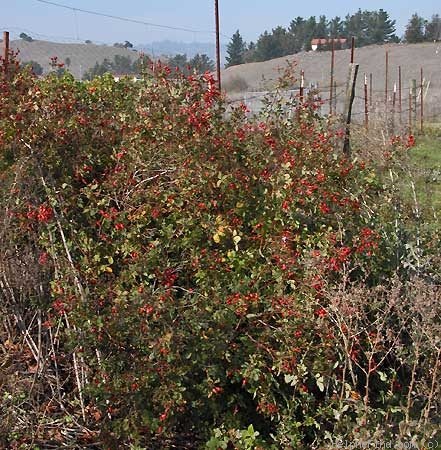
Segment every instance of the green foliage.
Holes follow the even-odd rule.
[[[17,71],[9,82],[2,83],[0,176],[2,223],[0,266],[8,287],[0,292],[11,302],[11,314],[36,308],[42,343],[56,336],[57,356],[49,352],[44,365],[59,375],[60,402],[69,397],[69,408],[53,414],[85,422],[71,447],[86,448],[97,442],[106,447],[183,447],[183,438],[210,448],[305,448],[328,444],[335,437],[360,438],[380,432],[395,436],[403,425],[419,439],[425,431],[412,426],[427,410],[426,427],[437,414],[440,401],[433,388],[433,368],[439,364],[436,291],[432,286],[407,281],[411,273],[396,256],[403,245],[396,232],[395,201],[380,174],[357,158],[349,159],[340,154],[342,133],[316,114],[317,104],[298,107],[296,99],[269,98],[260,117],[249,117],[244,106],[228,109],[211,74],[184,76],[158,64],[152,76],[135,83],[124,79],[116,83],[110,74],[83,84],[68,75],[37,80],[27,71]],[[410,251],[403,256],[422,278],[434,276],[429,266],[417,265]],[[36,432],[21,437],[23,445],[44,443],[39,419]],[[19,421],[1,437],[9,449],[20,427]],[[37,411],[51,411],[37,401]],[[397,272],[404,280],[390,281]],[[391,149],[398,156],[404,146]]]
[[[428,128],[427,132],[429,136],[421,139],[419,143],[411,150],[410,155],[412,167],[411,171],[414,175],[414,179],[419,200],[424,206],[424,211],[429,211],[432,213],[424,220],[428,223],[434,221],[433,218],[438,216],[441,212],[441,156],[438,150],[441,142],[441,131],[434,129],[431,133]]]
[[[198,74],[202,74],[206,72],[210,72],[214,70],[214,63],[207,55],[203,54],[197,54],[189,60],[188,59],[186,54],[178,54],[168,59],[168,65],[172,68],[176,69],[182,73],[188,75],[191,73],[195,72]]]
[[[43,74],[43,67],[37,62],[32,60],[27,62],[22,63],[22,66],[30,66],[32,70],[33,73],[37,76],[39,76]]]
[[[425,41],[424,30],[424,18],[420,17],[417,13],[413,14],[406,28],[404,37],[407,43],[419,43]]]
[[[230,42],[227,47],[226,67],[242,64],[245,62],[245,54],[247,47],[245,42],[240,34],[239,30],[237,30],[232,37]]]
[[[140,74],[151,66],[151,61],[149,57],[144,54],[134,61],[130,57],[121,55],[115,55],[113,61],[109,61],[106,57],[101,64],[96,62],[95,66],[86,72],[83,77],[84,80],[90,80],[108,73],[120,75],[131,75]]]
[[[270,34],[267,30],[261,35],[252,51],[248,50],[247,59],[251,61],[262,61],[304,51],[311,51],[311,40],[317,38],[347,38],[356,37],[357,46],[395,42],[400,41],[395,33],[395,21],[390,19],[389,15],[383,8],[376,11],[363,11],[359,9],[356,13],[347,15],[343,21],[338,17],[328,20],[323,14],[317,20],[314,15],[306,19],[299,17],[292,20],[288,29],[279,26],[273,29]]]
[[[197,54],[192,58],[190,59],[189,64],[190,67],[199,74],[202,74],[206,72],[212,72],[214,69],[214,62],[205,54]]]
[[[19,37],[23,40],[27,42],[33,42],[33,38],[25,33],[21,33]]]
[[[430,21],[426,21],[425,28],[425,39],[428,41],[440,41],[441,39],[441,18],[438,14],[434,14],[436,15],[433,15]]]
[[[124,48],[129,49],[133,48],[133,44],[130,42],[126,40],[124,43],[118,43],[118,42],[113,44],[114,47],[119,48]]]

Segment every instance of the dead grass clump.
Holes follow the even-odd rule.
[[[244,92],[248,90],[249,86],[246,80],[243,78],[239,76],[235,76],[224,83],[223,86],[226,92]]]

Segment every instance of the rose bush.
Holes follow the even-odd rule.
[[[210,448],[309,448],[339,433],[352,437],[371,420],[375,429],[378,412],[399,401],[396,396],[381,398],[390,382],[405,384],[409,373],[392,371],[398,362],[388,356],[388,332],[398,323],[391,311],[383,328],[376,329],[376,320],[385,300],[351,307],[368,331],[350,330],[343,322],[346,312],[329,292],[361,282],[368,289],[386,281],[398,266],[390,225],[382,220],[393,208],[382,204],[382,187],[372,168],[340,154],[342,133],[317,115],[315,105],[274,100],[258,118],[249,116],[244,106],[232,107],[225,102],[211,74],[185,77],[159,65],[139,83],[105,76],[87,83],[76,82],[69,74],[36,80],[28,70],[15,68],[1,82],[0,110],[1,182],[4,229],[2,263],[11,289],[2,295],[25,313],[30,306],[44,313],[43,334],[59,333],[66,366],[66,387],[78,400],[70,405],[89,432],[74,439],[79,443],[98,441],[103,448],[117,448],[136,443],[150,448],[177,439],[181,446],[206,444]],[[32,268],[31,281],[22,274]],[[400,422],[391,414],[390,424]]]

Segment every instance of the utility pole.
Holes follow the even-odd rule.
[[[219,9],[218,0],[215,0],[215,11],[216,33],[216,56],[217,76],[219,92],[221,89],[221,71],[220,50],[220,35],[219,14]]]

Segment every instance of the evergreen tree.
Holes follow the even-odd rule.
[[[96,77],[104,75],[106,73],[112,72],[112,65],[111,61],[106,58],[105,57],[104,61],[100,64],[96,62],[95,66],[87,71],[83,76],[83,80],[91,80],[95,78]]]
[[[245,53],[247,49],[246,44],[242,38],[240,34],[239,30],[237,30],[232,37],[230,42],[227,47],[226,67],[235,66],[233,65],[243,64],[245,61]]]
[[[425,28],[425,40],[430,41],[440,41],[441,39],[441,17],[437,14],[433,15],[431,21],[426,23]]]
[[[288,30],[288,39],[289,53],[294,54],[292,53],[297,53],[303,50],[305,45],[305,33],[306,23],[305,19],[301,17],[297,17],[297,18],[291,21],[290,26]]]
[[[251,41],[246,49],[244,53],[244,62],[247,63],[255,61],[255,57],[256,45],[253,41]]]
[[[316,18],[315,16],[311,16],[308,20],[307,19],[304,26],[303,45],[303,50],[308,51],[312,50],[311,49],[311,43],[312,39],[316,38],[317,23]]]
[[[168,59],[168,64],[171,68],[175,68],[186,74],[189,72],[188,67],[189,63],[186,54],[177,54],[172,57]]]
[[[37,76],[39,76],[43,74],[43,68],[38,62],[31,60],[32,61],[25,62],[21,64],[23,67],[27,66],[31,66],[32,70],[33,73]]]
[[[275,58],[285,56],[289,54],[289,38],[287,30],[283,26],[279,26],[272,30],[272,37],[274,48],[273,47],[272,57]]]
[[[289,36],[286,29],[280,26],[272,30],[272,33],[264,32],[259,38],[256,44],[255,55],[255,61],[263,61],[284,56],[289,53]]]
[[[355,14],[351,15],[347,15],[344,22],[344,32],[345,36],[349,39],[355,36],[356,42],[358,47],[369,44],[368,33],[370,17],[370,13],[367,11],[363,12],[360,8]]]
[[[201,74],[206,72],[210,72],[214,70],[214,62],[205,54],[196,54],[189,62],[189,66],[198,73]]]
[[[329,36],[332,38],[338,38],[342,36],[343,35],[344,27],[343,23],[340,17],[338,16],[337,16],[332,19],[331,20],[328,25],[329,32]]]
[[[113,61],[111,65],[111,70],[113,73],[120,74],[132,74],[133,72],[133,65],[132,61],[129,57],[120,55],[115,55]]]
[[[396,29],[395,26],[396,22],[395,20],[391,20],[388,13],[382,9],[372,13],[370,17],[370,24],[368,34],[368,39],[369,43],[374,44],[380,44],[390,42],[398,42],[398,38],[395,34]]]
[[[133,73],[137,74],[141,74],[148,70],[150,67],[152,63],[151,59],[148,55],[142,54],[137,60],[133,62],[132,69],[133,69]]]
[[[19,36],[21,39],[27,42],[33,42],[33,38],[25,33],[22,32]]]
[[[321,15],[317,24],[314,31],[314,38],[327,38],[329,35],[328,21],[326,17],[327,16]]]
[[[260,35],[257,41],[254,56],[255,61],[263,61],[268,60],[273,58],[273,40],[271,35],[266,31],[261,35]]]
[[[410,19],[405,31],[405,39],[407,43],[417,43],[425,41],[424,28],[425,22],[423,18],[416,13],[415,12]]]

